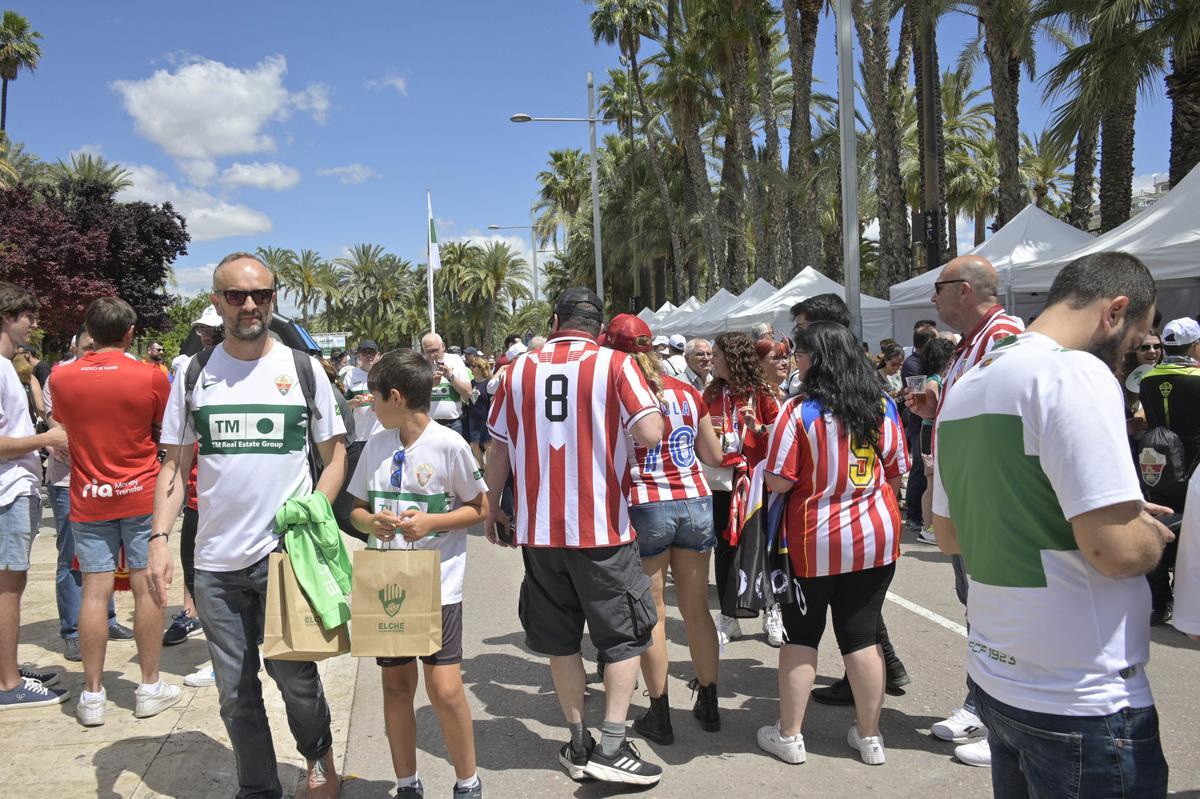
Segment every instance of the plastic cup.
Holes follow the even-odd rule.
[[[906,378],[906,386],[909,392],[915,394],[923,393],[925,384],[928,379],[926,375],[914,375]]]

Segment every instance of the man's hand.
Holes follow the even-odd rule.
[[[436,521],[432,515],[415,509],[407,509],[401,513],[400,520],[397,527],[404,539],[409,542],[420,540],[435,531]]]
[[[936,414],[936,402],[932,395],[927,391],[923,391],[915,393],[906,388],[903,393],[906,407],[912,412],[923,419],[932,419]]]
[[[160,608],[165,608],[168,602],[168,596],[173,577],[173,560],[167,542],[168,538],[158,538],[149,542],[148,551],[147,567],[155,601]]]
[[[68,438],[65,428],[59,427],[53,427],[41,434],[42,446],[48,449],[67,449],[68,445]]]
[[[1143,510],[1150,516],[1154,517],[1170,515],[1176,512],[1173,509],[1168,507],[1148,502],[1143,504]]]
[[[489,511],[485,523],[485,536],[489,542],[495,545],[506,547],[514,547],[514,545],[503,542],[498,539],[495,533],[497,525],[501,525],[506,528],[511,527],[512,521],[510,517],[500,509],[499,503],[489,503]]]

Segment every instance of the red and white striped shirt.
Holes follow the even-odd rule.
[[[659,404],[636,364],[627,354],[599,346],[592,338],[572,333],[555,335],[539,350],[521,355],[509,365],[493,400],[489,421],[490,436],[507,445],[514,475],[515,543],[527,546],[581,548],[613,546],[633,541],[636,536],[629,523],[627,499],[631,483],[629,446],[626,430],[645,415],[660,413]]]
[[[828,413],[814,400],[796,397],[784,404],[772,435],[765,469],[796,484],[787,495],[784,525],[789,552],[795,575],[803,577],[827,576],[885,566],[899,558],[901,523],[898,502],[887,481],[898,477],[909,469],[904,432],[894,403],[888,398],[877,447],[852,442],[841,420]]]
[[[632,505],[710,496],[710,490],[695,451],[696,428],[704,414],[701,396],[692,386],[676,378],[664,374],[661,379],[662,385],[660,407],[664,417],[664,439],[653,447],[645,447],[632,441],[631,464],[632,487],[629,498]]]
[[[939,397],[938,406],[939,412],[946,397],[956,380],[981,361],[986,354],[1000,341],[1024,331],[1024,324],[1019,318],[1008,315],[998,303],[992,307],[972,331],[966,334],[955,350],[953,358],[948,366]]]

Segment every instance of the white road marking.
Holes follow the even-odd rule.
[[[968,634],[967,627],[950,620],[939,614],[893,593],[889,592],[886,596],[886,599],[904,608],[964,637]]]

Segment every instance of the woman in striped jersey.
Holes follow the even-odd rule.
[[[807,757],[800,728],[816,672],[817,653],[829,608],[856,706],[856,720],[846,739],[866,764],[883,764],[885,755],[879,723],[885,685],[885,663],[876,635],[880,610],[898,558],[901,526],[897,498],[901,474],[909,469],[903,430],[893,401],[880,396],[878,379],[849,330],[838,324],[817,321],[800,333],[796,346],[797,366],[803,377],[802,395],[789,400],[781,411],[772,434],[766,462],[766,486],[774,493],[785,494],[784,532],[797,588],[797,602],[782,607],[785,642],[779,657],[780,722],[759,729],[758,746],[786,762],[803,763]]]
[[[659,401],[664,419],[664,436],[657,446],[645,447],[629,439],[631,465],[630,522],[636,533],[644,572],[649,576],[657,612],[650,648],[641,655],[641,666],[651,704],[649,711],[634,722],[634,729],[656,743],[667,745],[674,742],[667,695],[668,661],[665,628],[666,611],[664,598],[667,569],[671,570],[696,675],[690,686],[697,695],[693,711],[702,729],[713,733],[721,728],[717,704],[718,648],[716,629],[708,610],[708,579],[710,555],[715,543],[710,490],[697,456],[709,464],[719,464],[723,454],[698,392],[691,385],[664,373],[660,358],[651,350],[651,329],[639,318],[624,313],[611,320],[603,344],[630,354]]]

